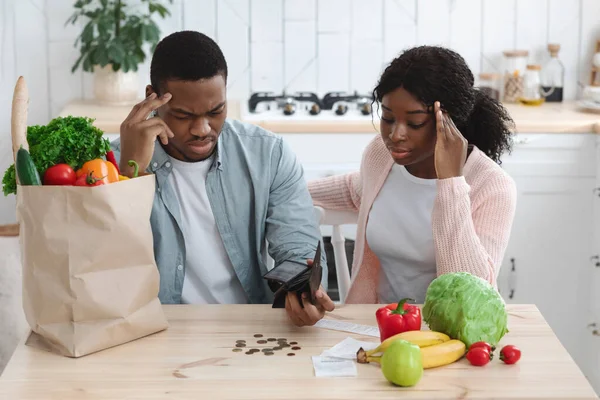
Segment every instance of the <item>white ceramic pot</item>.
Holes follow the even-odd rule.
[[[138,98],[138,91],[139,89],[137,72],[131,71],[125,73],[121,70],[116,72],[112,70],[112,65],[109,64],[104,67],[94,66],[94,94],[96,101],[102,104],[111,105],[119,105],[130,104]]]

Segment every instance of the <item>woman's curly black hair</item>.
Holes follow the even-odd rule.
[[[515,123],[500,103],[474,87],[474,77],[465,61],[458,53],[446,48],[434,46],[418,46],[404,52],[392,61],[383,73],[373,92],[374,101],[380,102],[385,95],[401,87],[417,97],[424,105],[432,110],[435,101],[439,101],[443,110],[447,112],[469,144],[473,144],[496,162],[500,163],[500,157],[506,151],[510,152],[512,145],[512,129]]]

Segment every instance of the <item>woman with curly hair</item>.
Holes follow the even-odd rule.
[[[315,205],[328,209],[358,211],[357,235],[352,272],[352,282],[346,301],[350,303],[391,303],[407,297],[422,303],[428,286],[435,277],[445,273],[463,271],[476,275],[496,286],[496,280],[509,238],[516,206],[516,190],[514,182],[500,166],[500,156],[510,148],[512,121],[502,105],[475,88],[473,75],[462,57],[448,48],[421,46],[405,51],[386,68],[373,92],[374,97],[381,106],[380,132],[365,149],[359,172],[320,179],[308,184]]]

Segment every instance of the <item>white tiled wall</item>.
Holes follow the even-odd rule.
[[[230,68],[229,97],[245,98],[251,91],[316,91],[321,95],[330,90],[370,91],[385,65],[402,50],[418,44],[440,44],[449,46],[463,55],[475,74],[484,71],[500,71],[502,67],[502,50],[522,47],[530,50],[532,62],[544,62],[547,42],[558,42],[563,46],[559,55],[566,67],[565,98],[572,99],[578,95],[580,86],[588,83],[591,59],[596,39],[600,39],[600,0],[267,0],[173,0],[170,19],[158,21],[164,35],[183,29],[199,30],[217,40],[225,53]],[[26,76],[30,91],[29,124],[45,123],[73,99],[93,97],[93,75],[70,70],[78,55],[72,45],[82,26],[64,26],[72,11],[73,0],[0,0],[0,154],[8,142],[12,91],[18,75]],[[148,80],[150,58],[140,66],[140,97]],[[1,171],[10,160],[0,159]],[[5,200],[0,194],[0,209]],[[5,222],[0,214],[0,223]]]

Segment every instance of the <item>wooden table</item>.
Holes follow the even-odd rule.
[[[224,306],[164,306],[171,325],[168,330],[139,340],[78,359],[65,358],[20,344],[0,379],[0,398],[13,400],[30,399],[219,399],[312,399],[483,398],[597,398],[589,384],[544,320],[536,307],[528,305],[509,305],[509,333],[500,344],[515,344],[522,349],[523,355],[519,364],[508,366],[496,359],[485,367],[473,367],[464,359],[445,367],[426,370],[421,381],[414,388],[398,388],[386,382],[377,364],[358,365],[358,376],[342,378],[315,378],[311,358],[349,336],[365,340],[373,338],[312,327],[296,328],[289,324],[283,311],[260,305],[244,306]],[[231,351],[237,340],[256,341],[253,335],[259,333],[271,337],[297,341],[301,348],[292,358],[282,351],[270,356]],[[375,304],[339,306],[328,318],[374,325]]]

